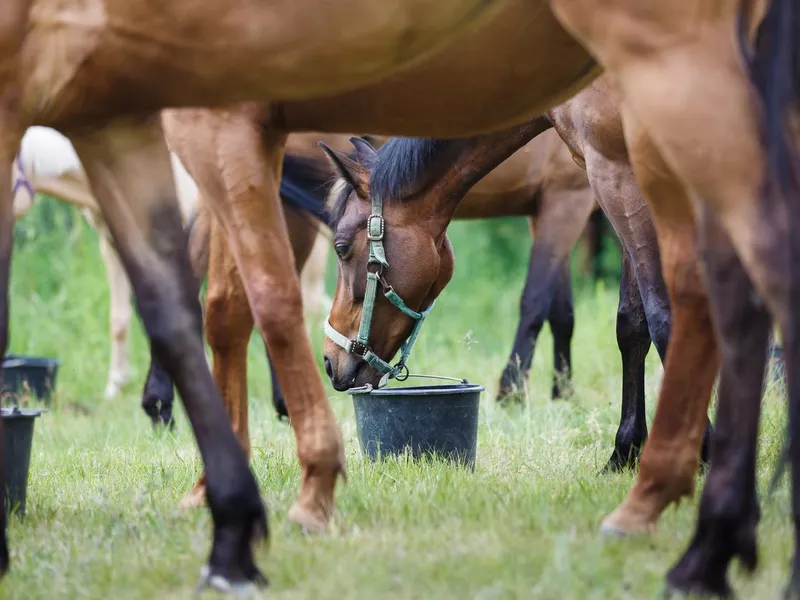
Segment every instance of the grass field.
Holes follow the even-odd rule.
[[[442,463],[366,462],[360,456],[349,396],[328,390],[346,440],[349,484],[340,486],[335,534],[305,538],[284,519],[297,491],[298,472],[290,430],[273,417],[263,345],[254,337],[251,350],[250,387],[254,469],[269,510],[273,535],[270,548],[259,551],[259,562],[273,584],[267,593],[273,599],[449,598],[483,600],[514,598],[658,598],[665,572],[688,544],[697,510],[694,500],[668,510],[655,537],[612,541],[596,534],[600,520],[627,494],[633,474],[597,475],[610,453],[619,410],[620,368],[614,333],[616,290],[601,286],[578,293],[573,357],[575,396],[567,402],[550,402],[551,342],[548,331],[542,335],[531,378],[530,399],[524,408],[505,411],[492,403],[496,381],[512,339],[527,250],[525,222],[512,220],[493,224],[456,224],[452,230],[457,258],[456,277],[433,312],[413,356],[413,371],[462,376],[488,387],[482,398],[476,472],[458,471]],[[175,435],[155,435],[139,407],[139,392],[146,370],[146,344],[137,323],[133,342],[134,374],[124,399],[102,400],[107,366],[107,292],[94,234],[72,213],[44,204],[23,221],[13,271],[11,351],[58,357],[62,361],[55,408],[36,423],[27,517],[10,521],[13,569],[0,586],[0,599],[190,598],[209,547],[209,519],[204,510],[183,516],[176,504],[201,470],[196,450],[182,410]],[[735,587],[743,598],[777,598],[787,574],[792,545],[787,483],[766,500],[760,531],[762,567],[753,580],[735,574]],[[781,440],[784,415],[781,391],[770,387],[762,429],[759,487],[763,492]],[[648,358],[648,375],[654,374],[658,363],[654,350]],[[654,388],[648,384],[649,415],[654,405]]]

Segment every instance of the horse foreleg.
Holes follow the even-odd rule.
[[[141,406],[155,426],[164,425],[174,427],[173,407],[174,403],[174,383],[151,349],[150,358],[150,364],[142,394]],[[208,271],[210,227],[214,217],[203,202],[198,202],[197,211],[193,218],[186,224],[186,230],[188,237],[188,251],[191,270],[199,286],[205,279]]]
[[[116,397],[127,382],[129,377],[129,334],[132,315],[131,298],[132,290],[123,266],[116,251],[111,245],[110,234],[104,227],[97,227],[98,231],[100,251],[105,265],[110,294],[110,336],[111,340],[110,365],[105,397],[110,399]]]
[[[198,299],[198,285],[191,273],[187,255],[187,244],[169,163],[169,157],[158,117],[144,119],[120,120],[101,129],[74,137],[73,142],[84,166],[136,295],[137,307],[155,355],[175,381],[196,437],[206,469],[206,496],[213,520],[213,539],[205,582],[226,587],[263,579],[254,563],[251,541],[266,535],[266,516],[256,483],[239,442],[233,433],[207,364],[201,337],[201,311]]]

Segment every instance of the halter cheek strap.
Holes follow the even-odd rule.
[[[406,364],[420,331],[425,318],[433,307],[433,302],[425,311],[417,312],[410,308],[395,291],[382,277],[383,270],[388,268],[383,242],[385,227],[385,221],[382,215],[382,201],[374,195],[371,204],[371,213],[367,222],[367,237],[369,241],[369,257],[367,267],[367,281],[359,329],[355,339],[350,339],[333,328],[328,317],[325,322],[324,328],[326,336],[337,345],[346,351],[359,357],[377,371],[383,374],[380,385],[385,385],[389,378],[406,379],[402,374],[407,372]],[[410,334],[402,344],[400,360],[393,366],[375,354],[368,344],[371,326],[379,284],[386,299],[406,315],[416,321]],[[375,270],[369,270],[372,265]]]

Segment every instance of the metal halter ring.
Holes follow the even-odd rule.
[[[395,373],[394,377],[398,382],[402,382],[408,379],[410,375],[409,370],[406,364],[401,362],[394,367],[399,370]]]

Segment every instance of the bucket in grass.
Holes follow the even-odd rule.
[[[29,471],[35,419],[45,411],[38,409],[23,409],[16,407],[0,408],[0,417],[3,421],[4,437],[4,463],[7,492],[6,499],[6,508],[8,512],[14,512],[21,516],[25,514]]]
[[[416,458],[426,455],[433,455],[445,458],[471,469],[475,468],[480,393],[485,390],[483,386],[448,377],[424,376],[430,378],[450,380],[454,383],[435,385],[386,388],[374,388],[370,385],[349,390],[353,398],[358,438],[363,452],[372,460],[380,456],[400,455],[408,451]]]
[[[31,393],[49,406],[52,392],[55,388],[57,372],[61,361],[51,358],[16,355],[9,354],[3,361],[2,366],[3,395],[9,395],[14,399]]]

